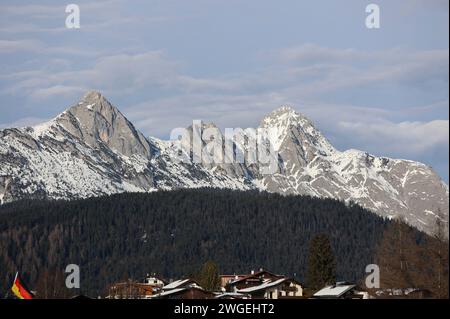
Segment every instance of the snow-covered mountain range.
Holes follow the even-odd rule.
[[[334,198],[348,202],[355,202],[382,216],[390,218],[401,217],[413,226],[430,234],[434,232],[437,219],[448,228],[449,198],[448,187],[430,167],[418,162],[373,156],[363,151],[349,150],[342,152],[334,148],[307,118],[288,107],[281,107],[269,114],[261,121],[260,128],[269,129],[276,133],[269,136],[270,143],[277,153],[277,168],[274,174],[262,175],[257,164],[240,163],[220,164],[185,163],[174,160],[176,150],[174,142],[145,137],[120,112],[98,92],[89,92],[78,103],[50,121],[33,127],[0,130],[0,203],[5,203],[24,198],[74,199],[123,192],[146,192],[187,187],[212,187],[248,190],[256,189],[285,194],[295,194]]]

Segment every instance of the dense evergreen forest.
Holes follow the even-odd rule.
[[[358,281],[363,277],[366,264],[373,263],[376,246],[389,222],[357,205],[348,205],[332,199],[322,199],[298,196],[283,196],[275,194],[212,189],[162,191],[146,194],[122,194],[105,197],[71,201],[60,201],[40,200],[15,202],[0,207],[0,296],[4,295],[10,288],[15,272],[19,271],[32,290],[42,277],[50,272],[62,273],[67,264],[79,264],[81,271],[81,292],[92,295],[102,294],[109,284],[126,279],[140,280],[148,273],[158,273],[167,279],[187,276],[196,272],[206,260],[212,260],[219,266],[220,272],[229,274],[245,272],[262,267],[274,272],[295,277],[301,281],[305,280],[310,239],[317,234],[326,233],[330,239],[337,266],[336,273],[338,280]]]

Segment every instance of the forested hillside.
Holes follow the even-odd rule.
[[[210,189],[194,190],[163,191],[147,194],[124,194],[73,201],[23,201],[0,206],[0,294],[4,295],[12,282],[15,271],[20,271],[32,289],[44,275],[52,272],[61,273],[67,264],[76,263],[81,267],[82,292],[94,295],[101,294],[107,285],[127,278],[140,279],[148,273],[156,272],[167,278],[183,277],[193,273],[208,259],[217,263],[222,273],[239,273],[262,267],[275,272],[295,277],[302,282],[305,278],[310,239],[317,234],[324,233],[329,236],[336,259],[338,280],[357,281],[363,277],[365,266],[373,261],[376,245],[381,238],[388,222],[356,205],[347,205],[335,200],[296,196],[281,196],[276,194]]]

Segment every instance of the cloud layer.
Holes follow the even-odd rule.
[[[232,11],[226,2],[200,2],[191,6],[150,1],[131,7],[121,0],[91,2],[81,1],[82,27],[78,33],[69,32],[63,27],[64,7],[44,2],[39,5],[17,5],[13,3],[0,5],[0,96],[2,100],[0,127],[33,124],[38,120],[54,116],[76,102],[88,90],[100,90],[130,118],[145,134],[166,138],[172,128],[188,126],[194,118],[214,122],[222,127],[255,127],[265,113],[283,104],[289,104],[312,119],[339,149],[360,148],[376,154],[424,161],[436,168],[444,179],[448,180],[448,80],[449,58],[448,41],[436,37],[449,32],[440,28],[448,18],[448,13],[443,13],[448,2],[415,1],[407,8],[382,1],[381,6],[390,9],[382,21],[386,27],[377,35],[355,27],[357,22],[336,24],[334,29],[308,28],[316,24],[303,12],[321,12],[320,8],[288,0],[283,8],[264,3],[257,12],[248,4]],[[328,7],[337,9],[322,18],[327,22],[341,14],[349,21],[353,21],[355,7],[364,12],[364,7],[355,1],[349,11],[340,8],[338,1],[329,0]],[[401,17],[406,15],[423,27],[407,31],[397,20],[388,20],[397,8]],[[291,28],[296,21],[295,14],[303,16],[303,25]],[[254,13],[245,19],[237,19],[240,13]],[[433,28],[433,33],[426,33],[425,22]]]

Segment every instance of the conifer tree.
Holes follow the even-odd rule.
[[[318,290],[324,287],[324,286],[334,284],[336,281],[336,264],[329,239],[327,235],[321,234],[316,236],[311,240],[309,253],[307,277],[307,283],[308,287],[314,290]]]

